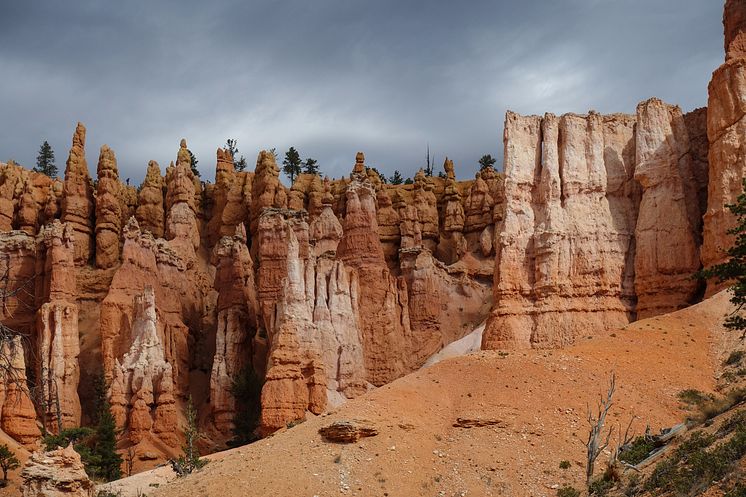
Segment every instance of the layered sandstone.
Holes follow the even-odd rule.
[[[34,447],[41,435],[36,423],[36,413],[27,384],[26,371],[22,336],[16,336],[11,339],[4,340],[0,347],[0,355],[3,359],[0,363],[0,428],[7,435],[28,448]]]
[[[235,400],[232,393],[232,384],[245,367],[253,367],[254,341],[257,330],[257,306],[254,281],[253,264],[246,242],[246,235],[243,225],[239,225],[235,235],[231,237],[223,237],[214,248],[212,259],[216,268],[215,287],[218,293],[217,310],[217,326],[215,342],[215,351],[210,379],[210,399],[215,427],[227,436],[233,427],[233,418],[236,409]]]
[[[119,262],[121,233],[123,219],[122,206],[120,200],[122,193],[122,186],[119,180],[116,158],[113,151],[105,144],[101,149],[98,164],[97,173],[98,177],[95,214],[95,228],[96,266],[100,268],[105,269],[115,266]]]
[[[78,372],[93,374],[99,355],[117,425],[123,430],[121,449],[133,449],[139,461],[157,461],[177,453],[183,422],[179,413],[191,396],[214,448],[229,439],[237,409],[231,388],[238,375],[251,369],[266,381],[262,393],[261,432],[269,433],[311,413],[317,414],[419,368],[433,353],[477,328],[489,316],[483,338],[485,348],[559,347],[587,334],[686,306],[700,297],[701,289],[690,277],[699,267],[721,261],[731,220],[723,205],[736,199],[744,172],[740,148],[743,114],[742,5],[728,1],[725,20],[728,61],[712,77],[709,108],[688,113],[654,99],[640,104],[635,114],[521,116],[508,112],[505,128],[505,175],[487,167],[469,181],[457,181],[454,164],[446,159],[444,178],[432,178],[420,170],[411,185],[386,185],[360,152],[349,176],[335,180],[302,173],[291,186],[283,186],[273,152],[261,151],[254,172],[236,172],[229,151],[217,150],[215,184],[203,183],[193,175],[185,139],[164,175],[152,161],[139,191],[120,182],[113,152],[102,146],[95,194],[85,159],[85,127],[76,128],[63,183],[10,164],[0,164],[0,271],[8,281],[0,314],[2,323],[30,337],[25,354],[15,355],[15,371],[34,371],[43,388],[39,419],[53,429],[59,397],[62,426],[75,426],[91,415],[92,394]],[[25,377],[15,392],[7,381],[2,383],[2,430],[17,440],[34,441],[36,415],[28,397],[6,413],[7,397],[24,398]]]
[[[94,240],[94,221],[95,209],[92,183],[85,156],[85,148],[86,128],[79,122],[73,136],[72,144],[66,164],[63,196],[61,206],[63,222],[70,223],[73,227],[75,235],[75,260],[77,265],[87,264],[93,254]]]
[[[365,303],[359,310],[359,319],[368,381],[376,385],[382,385],[401,375],[407,370],[406,339],[410,332],[405,288],[403,280],[397,280],[389,271],[378,235],[375,190],[365,174],[363,154],[359,153],[345,195],[345,212],[343,224],[344,233],[337,250],[338,259],[357,271],[360,291],[360,301]]]
[[[529,117],[508,113],[505,126],[505,194],[507,208],[498,230],[494,291],[496,303],[483,338],[484,348],[554,347],[571,343],[583,330],[608,328],[626,323],[640,316],[651,316],[685,307],[697,297],[698,283],[691,277],[699,269],[698,254],[703,180],[700,142],[693,143],[689,136],[700,136],[701,112],[686,117],[679,109],[654,99],[639,105],[637,116],[600,114]]]
[[[81,408],[78,392],[80,373],[78,362],[80,351],[75,259],[74,230],[71,224],[62,224],[57,220],[45,227],[40,236],[44,265],[42,297],[45,302],[38,311],[37,318],[38,367],[37,376],[40,382],[42,403],[46,428],[54,433],[60,428],[69,428],[79,426],[81,421]]]
[[[666,105],[656,98],[639,104],[637,110],[636,151],[634,179],[641,185],[642,195],[635,231],[636,250],[635,267],[635,289],[637,296],[637,315],[638,319],[673,311],[693,303],[700,283],[691,276],[700,268],[699,253],[702,214],[697,195],[698,188],[688,130],[683,113],[678,107]]]
[[[735,238],[727,232],[735,226],[735,219],[726,206],[734,203],[743,189],[742,181],[746,174],[746,154],[742,146],[746,130],[746,45],[746,36],[743,31],[746,14],[746,6],[742,1],[727,0],[724,17],[726,60],[713,74],[708,89],[707,132],[709,143],[709,179],[707,201],[707,211],[704,217],[703,242],[700,259],[706,268],[724,261],[726,257],[726,251],[732,244]],[[712,295],[722,286],[712,281],[708,283],[707,294]]]
[[[321,348],[313,321],[313,317],[307,304],[307,294],[312,291],[307,285],[305,270],[301,257],[299,241],[291,227],[286,226],[284,231],[287,235],[287,274],[276,309],[275,328],[272,332],[265,381],[261,396],[262,407],[261,418],[262,431],[270,432],[282,427],[291,421],[304,419],[306,410],[318,415],[325,409],[327,401],[325,368],[321,356]]]
[[[73,449],[72,445],[46,452],[34,452],[24,466],[21,475],[23,482],[21,489],[22,497],[93,497],[95,488],[93,482],[87,477],[80,455]]]
[[[138,197],[138,205],[136,211],[136,218],[140,226],[143,231],[148,231],[156,238],[161,238],[164,234],[164,200],[163,191],[164,183],[158,163],[154,161],[150,161]]]
[[[146,287],[141,295],[136,296],[134,302],[134,319],[132,325],[132,343],[129,349],[124,355],[121,362],[116,360],[110,390],[112,401],[112,409],[119,426],[124,427],[123,419],[126,414],[129,440],[136,445],[152,434],[157,436],[168,445],[175,446],[178,440],[175,432],[177,428],[176,401],[174,397],[173,368],[166,360],[165,345],[159,337],[155,301],[155,293],[152,287]]]

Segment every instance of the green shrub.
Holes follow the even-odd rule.
[[[746,356],[746,351],[740,350],[736,351],[733,351],[725,361],[724,365],[729,366],[737,365],[741,363],[742,359]]]
[[[632,465],[636,465],[645,460],[655,448],[655,442],[646,436],[639,436],[632,441],[630,445],[625,446],[619,454],[619,460]]]
[[[746,400],[746,388],[730,390],[724,397],[718,398],[713,398],[700,406],[700,410],[705,422],[729,410],[734,406]]]
[[[571,467],[571,463],[567,460],[562,460],[559,464],[559,468],[565,470],[570,468]]]
[[[601,497],[605,496],[607,492],[613,488],[615,484],[611,479],[602,477],[592,481],[588,487],[589,495],[597,496]]]
[[[733,435],[728,441],[715,445],[716,437],[699,432],[695,433],[675,451],[672,457],[658,464],[651,475],[645,483],[645,490],[652,491],[672,492],[677,495],[688,495],[694,490],[698,491],[706,489],[715,481],[720,480],[731,472],[746,453],[746,416],[731,425]]]
[[[746,497],[746,484],[738,483],[735,488],[734,488],[724,495],[724,497]]]
[[[695,406],[699,406],[711,400],[712,400],[712,396],[695,389],[687,389],[679,392],[678,397],[680,401],[688,405]]]
[[[565,485],[565,486],[557,490],[557,497],[580,497],[580,492],[572,486]]]

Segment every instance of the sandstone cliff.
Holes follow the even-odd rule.
[[[699,136],[701,120],[687,119],[680,110],[654,99],[640,104],[636,115],[553,115],[524,117],[509,112],[505,124],[505,194],[507,206],[503,220],[496,224],[498,236],[494,287],[495,305],[483,337],[484,348],[554,347],[569,344],[589,329],[606,329],[628,323],[640,316],[646,317],[681,308],[695,302],[698,283],[690,278],[699,268],[698,254],[701,212],[698,194],[704,187],[694,168],[702,165],[695,161],[690,135]],[[674,249],[681,257],[669,256]]]
[[[744,31],[746,16],[746,5],[741,1],[727,0],[724,15],[726,62],[713,73],[708,89],[707,135],[709,142],[709,179],[707,201],[707,211],[704,217],[704,236],[701,258],[704,266],[709,267],[724,260],[726,249],[733,243],[733,237],[726,232],[735,225],[733,216],[725,206],[734,202],[742,190],[742,181],[746,174],[746,158],[742,145],[746,131],[746,81],[746,35]],[[722,286],[711,282],[707,290],[708,295],[712,295]]]
[[[42,423],[50,430],[86,423],[92,413],[91,377],[100,372],[107,378],[112,409],[123,434],[120,449],[134,451],[140,469],[178,453],[188,398],[196,404],[207,447],[218,448],[232,437],[238,404],[232,388],[238,375],[252,371],[264,381],[259,432],[266,434],[311,413],[317,414],[419,368],[431,355],[485,323],[483,348],[563,347],[585,335],[687,306],[701,298],[704,288],[690,276],[701,267],[721,261],[732,219],[723,205],[736,199],[746,168],[741,148],[746,100],[743,2],[728,0],[725,13],[726,61],[712,76],[708,108],[687,112],[653,98],[640,104],[634,114],[522,116],[508,111],[504,132],[504,175],[488,167],[466,182],[457,179],[455,164],[446,158],[443,178],[417,173],[411,185],[387,185],[358,152],[350,175],[336,180],[302,173],[289,188],[281,183],[274,153],[260,151],[254,171],[236,171],[229,151],[217,149],[215,184],[203,183],[192,173],[186,139],[181,141],[175,161],[164,172],[151,160],[139,191],[120,182],[114,150],[101,147],[95,189],[85,158],[85,126],[76,127],[63,181],[31,172],[14,163],[0,164],[0,280],[4,289],[0,323],[21,334],[1,346],[12,353],[16,382],[0,377],[0,429],[23,444],[34,444]]]

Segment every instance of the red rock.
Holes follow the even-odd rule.
[[[96,241],[96,266],[104,269],[112,267],[119,263],[120,253],[120,245],[122,222],[122,212],[120,200],[122,187],[119,181],[116,159],[114,153],[107,145],[101,147],[97,171],[98,179],[96,201],[96,221],[95,225]]]
[[[81,421],[81,408],[78,392],[80,373],[78,362],[80,353],[79,330],[79,309],[77,303],[74,233],[73,226],[56,221],[44,228],[41,234],[45,264],[43,291],[42,295],[45,302],[38,311],[36,343],[38,344],[37,357],[38,362],[37,377],[40,381],[42,399],[46,409],[45,417],[46,429],[56,433],[58,429],[58,423],[64,428],[78,427]],[[58,408],[62,418],[58,420]]]
[[[72,147],[66,165],[63,195],[61,204],[62,216],[62,221],[72,225],[75,233],[75,260],[77,265],[83,265],[88,263],[93,253],[94,209],[93,188],[85,156],[85,142],[86,130],[82,123],[78,123],[73,139]]]
[[[138,197],[138,206],[136,210],[136,218],[140,226],[143,231],[149,231],[156,238],[161,238],[164,234],[164,203],[163,188],[164,184],[158,163],[150,160],[146,175],[141,187]]]

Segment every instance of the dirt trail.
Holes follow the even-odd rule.
[[[584,442],[587,435],[586,404],[594,404],[606,388],[610,372],[616,371],[618,386],[615,405],[610,415],[611,424],[625,424],[636,415],[635,427],[641,432],[648,422],[654,430],[677,423],[685,416],[676,395],[687,387],[711,392],[726,332],[720,324],[729,307],[727,294],[720,294],[707,301],[673,314],[641,321],[607,335],[584,340],[569,349],[549,351],[486,352],[447,360],[408,376],[349,403],[330,414],[309,421],[257,443],[234,450],[193,475],[156,490],[153,495],[165,497],[242,496],[267,496],[318,497],[345,495],[368,496],[556,496],[556,487],[565,483],[580,485],[583,479]],[[341,418],[365,420],[379,429],[379,435],[346,446],[323,442],[317,432],[319,428]],[[494,426],[470,428],[454,428],[457,418],[498,421]],[[565,459],[571,462],[571,469],[561,470],[558,464]]]

